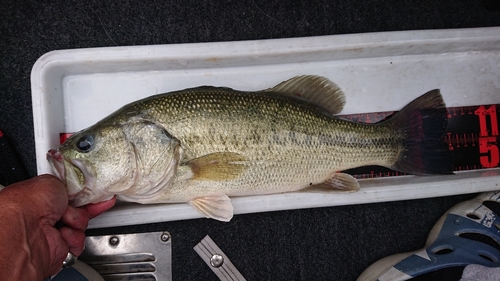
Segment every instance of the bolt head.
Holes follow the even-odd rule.
[[[215,254],[211,257],[210,262],[211,266],[217,268],[223,265],[224,261],[224,259],[222,255],[218,254]]]
[[[119,243],[120,242],[118,237],[116,236],[112,236],[109,240],[109,244],[112,246],[117,246]]]
[[[161,241],[164,242],[168,242],[170,240],[170,236],[169,233],[166,232],[164,233],[160,236]]]

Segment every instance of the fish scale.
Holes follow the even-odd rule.
[[[149,114],[168,129],[169,133],[180,141],[186,151],[186,158],[195,158],[210,153],[224,151],[251,152],[260,151],[268,147],[275,147],[281,149],[275,153],[301,148],[309,152],[311,148],[321,149],[313,155],[307,155],[308,158],[326,157],[330,161],[336,161],[341,159],[334,159],[335,154],[348,154],[358,156],[349,158],[353,163],[346,166],[357,166],[357,162],[366,161],[369,156],[366,152],[386,151],[394,148],[397,144],[394,136],[396,131],[381,126],[360,124],[338,119],[334,119],[311,109],[309,104],[289,99],[284,96],[272,95],[268,93],[250,93],[238,92],[229,89],[203,88],[196,91],[165,96],[163,104],[171,104],[176,110],[162,112],[157,110]],[[153,104],[140,104],[135,107],[156,108],[153,100]],[[374,155],[372,162],[380,162],[380,155]],[[221,104],[228,105],[228,108],[216,107]],[[289,132],[294,132],[295,137],[290,139]],[[192,105],[185,100],[196,100]],[[373,143],[371,147],[366,147],[369,142]],[[333,167],[340,170],[347,167]],[[287,107],[283,108],[282,104],[286,102]],[[368,151],[360,151],[364,147]],[[387,137],[381,137],[385,132]],[[206,139],[199,138],[204,135]],[[390,163],[381,163],[386,165]]]
[[[155,108],[154,112],[147,112],[167,129],[172,136],[179,140],[185,153],[181,163],[212,153],[227,151],[238,153],[248,157],[246,172],[236,180],[219,182],[205,181],[176,182],[166,195],[173,201],[186,201],[190,194],[190,190],[198,190],[206,195],[216,195],[225,194],[235,196],[292,191],[304,188],[304,182],[315,184],[323,182],[334,172],[369,163],[390,166],[398,156],[397,129],[376,125],[360,124],[333,118],[322,111],[316,110],[317,106],[281,95],[260,92],[256,93],[240,92],[225,88],[216,88],[204,87],[199,89],[163,96],[161,104],[170,104],[175,109],[162,112],[157,109],[157,100],[135,105],[135,109],[146,108]],[[294,132],[294,137],[290,137],[290,132]],[[199,127],[194,124],[204,124]],[[247,132],[257,132],[252,135]],[[194,101],[188,104],[187,100]]]

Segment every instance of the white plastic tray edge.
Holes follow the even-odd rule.
[[[394,182],[390,185],[384,185],[382,181],[361,180],[361,190],[354,196],[350,193],[331,193],[327,194],[319,193],[294,192],[290,193],[240,197],[232,197],[235,215],[249,213],[254,213],[281,210],[301,209],[315,207],[322,207],[397,201],[456,195],[457,186],[468,186],[461,190],[461,194],[500,190],[500,169],[492,169],[490,170],[460,172],[454,175],[421,177],[417,179],[413,176],[400,177],[386,180]],[[182,220],[203,217],[186,203],[171,204],[167,210],[163,205],[142,205],[131,203],[123,203],[109,211],[90,221],[89,228],[96,228],[149,223],[156,222]],[[146,215],[148,221],[143,221]],[[471,178],[470,174],[475,174]]]
[[[63,116],[64,103],[61,99],[65,75],[101,73],[112,71],[118,66],[121,71],[151,71],[162,70],[166,63],[170,67],[187,71],[192,67],[205,68],[231,66],[245,67],[245,63],[260,65],[279,63],[286,63],[290,59],[301,62],[300,55],[312,52],[314,59],[319,60],[325,56],[329,58],[333,54],[344,53],[333,59],[342,60],[352,60],[358,57],[389,56],[394,53],[400,56],[433,53],[440,54],[440,48],[432,49],[432,43],[439,43],[441,48],[450,42],[451,51],[467,53],[474,49],[486,51],[500,49],[500,27],[447,30],[389,32],[365,34],[356,34],[269,40],[145,46],[121,47],[52,51],[42,56],[35,64],[31,73],[34,123],[38,173],[51,173],[44,155],[48,150],[58,145],[54,132],[61,132],[65,119],[48,118],[54,115]],[[412,199],[496,190],[500,177],[498,170],[467,172],[452,176],[418,177],[363,181],[361,191],[355,194],[334,194],[292,193],[232,198],[236,214],[282,210]],[[106,227],[196,218],[201,216],[187,204],[142,205],[134,204],[122,204],[90,222],[90,228]],[[423,49],[407,48],[408,44],[423,46]]]

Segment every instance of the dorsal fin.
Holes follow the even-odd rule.
[[[266,92],[278,93],[305,99],[315,104],[324,108],[333,115],[341,112],[345,104],[345,96],[343,92],[335,83],[324,77],[311,75],[305,75],[301,76],[297,76],[283,82],[270,89],[264,90]]]

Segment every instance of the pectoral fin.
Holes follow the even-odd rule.
[[[212,153],[189,161],[185,164],[191,168],[193,175],[192,180],[214,180],[218,181],[225,180],[231,180],[240,176],[248,167],[243,163],[248,159],[241,154],[229,152],[221,152],[219,153]]]
[[[300,191],[307,192],[331,193],[350,192],[356,192],[360,189],[359,184],[356,179],[352,176],[348,174],[344,173],[334,173],[331,178],[326,181],[319,184],[310,186]]]
[[[221,221],[228,222],[232,219],[233,215],[233,207],[230,198],[226,195],[219,196],[210,196],[197,198],[187,202],[193,207],[200,213],[206,217]]]

